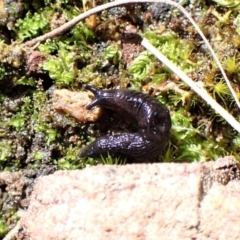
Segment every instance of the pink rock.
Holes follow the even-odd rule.
[[[20,220],[21,233],[17,239],[50,239],[59,240],[63,239],[100,240],[123,239],[138,240],[142,239],[146,240],[199,239],[229,239],[234,240],[240,239],[240,175],[239,164],[233,159],[228,157],[215,162],[200,164],[136,164],[120,166],[98,166],[76,171],[59,171],[38,180],[33,191],[29,208]]]
[[[170,164],[141,164],[137,165],[113,166],[98,166],[76,171],[61,171],[57,172],[52,175],[39,179],[34,189],[31,199],[31,203],[28,210],[21,220],[21,224],[28,239],[132,239],[190,239],[196,235],[199,222],[198,218],[199,190],[200,172],[197,164],[184,164],[180,165]]]

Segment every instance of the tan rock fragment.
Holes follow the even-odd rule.
[[[89,103],[91,103],[94,98],[93,94],[89,92],[76,92],[70,91],[66,89],[63,89],[59,90],[55,90],[53,94],[53,104],[52,108],[58,111],[62,111],[77,119],[82,122],[96,121],[100,116],[102,112],[100,107],[96,107],[91,110],[87,110],[86,107]]]
[[[14,196],[21,196],[22,194],[23,189],[26,183],[26,182],[23,176],[18,172],[13,172],[5,171],[1,173],[0,174],[0,187],[5,185],[6,187],[6,191],[10,194]]]

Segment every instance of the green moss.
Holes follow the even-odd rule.
[[[240,35],[240,14],[234,19],[233,23],[237,26],[236,31],[237,34]]]
[[[179,142],[185,139],[189,139],[196,136],[199,132],[199,131],[192,126],[192,122],[190,114],[186,114],[183,109],[181,109],[179,110],[174,112],[172,115],[171,119],[172,119],[172,131],[174,136]]]
[[[45,135],[45,140],[47,145],[49,145],[57,140],[58,137],[60,136],[57,128],[53,126],[52,120],[50,116],[49,115],[49,109],[46,109],[46,104],[47,98],[45,93],[40,91],[35,91],[33,95],[34,111],[32,112],[31,119],[34,131],[37,133],[44,133]]]
[[[5,235],[8,231],[8,226],[6,222],[0,219],[0,237],[4,237]]]
[[[212,12],[211,13],[220,21],[216,22],[217,27],[218,26],[221,27],[223,25],[229,24],[231,23],[230,18],[230,16],[232,12],[231,10],[227,12],[223,15],[219,14],[216,10],[212,10]]]
[[[240,135],[236,135],[238,136],[235,136],[233,140],[232,139],[233,150],[237,152],[238,154],[240,151]]]
[[[57,138],[61,136],[60,135],[58,131],[58,129],[52,127],[51,124],[45,123],[44,121],[40,120],[41,121],[37,121],[34,125],[34,129],[36,132],[37,133],[44,133],[45,135],[45,140],[47,145],[51,144],[52,142],[56,141]]]
[[[10,141],[3,140],[1,141],[0,142],[0,161],[6,161],[10,159],[8,158],[11,158],[13,154],[12,153],[12,142]]]
[[[33,156],[34,155],[35,160],[42,160],[43,157],[41,152],[37,151],[39,152],[34,152]]]
[[[122,159],[118,157],[114,157],[112,156],[108,153],[107,157],[102,157],[101,155],[101,162],[106,165],[122,165],[126,163],[126,160]]]
[[[8,126],[13,127],[15,130],[20,131],[25,125],[25,118],[20,114],[15,116],[8,122]]]
[[[21,79],[16,80],[15,85],[21,85],[34,87],[36,84],[35,79],[31,77],[28,77],[24,76],[20,78]]]
[[[105,58],[112,61],[114,65],[115,64],[118,64],[120,62],[120,58],[121,56],[119,47],[116,45],[111,45],[107,47],[104,51],[104,58]]]
[[[42,67],[53,80],[53,84],[59,88],[66,87],[77,90],[84,83],[89,83],[98,87],[112,86],[117,87],[131,84],[131,88],[141,90],[144,86],[157,95],[157,98],[171,109],[173,124],[171,144],[166,153],[167,159],[171,157],[177,161],[192,158],[197,161],[223,155],[222,149],[228,147],[230,154],[234,148],[231,138],[222,131],[223,122],[215,122],[219,117],[177,77],[147,51],[142,51],[126,70],[121,57],[121,44],[111,39],[107,42],[103,43],[87,25],[82,21],[63,35],[39,45],[40,51],[49,54],[46,61]],[[165,26],[165,31],[159,32],[159,25],[152,22],[151,29],[146,26],[141,34],[152,42],[151,43],[196,81],[201,81],[214,97],[232,111],[232,99],[225,84],[219,76],[219,72],[209,55],[199,48],[202,44],[196,36],[190,25],[183,26],[179,25],[184,31],[175,32],[169,27],[173,22],[166,24],[159,22]],[[43,89],[39,88],[30,93],[29,100],[23,104],[16,114],[12,114],[8,125],[11,130],[23,131],[26,126],[33,126],[33,133],[43,133],[46,145],[62,144],[63,140],[62,134],[67,129],[66,125],[62,126],[56,124],[50,109],[46,105],[48,98]],[[220,57],[228,74],[234,77],[238,76],[239,57],[237,51],[240,45],[236,31],[222,22],[235,20],[238,27],[236,12],[219,15],[222,24],[204,25],[207,16],[207,7],[200,3],[201,7],[196,10],[196,19],[203,28],[207,35],[211,36],[210,40]],[[82,12],[82,4],[71,1],[58,0],[56,1],[45,1],[45,7],[28,13],[23,19],[19,20],[16,29],[18,40],[26,40],[42,34],[49,30],[53,15],[57,12],[68,21]],[[77,147],[73,144],[71,149],[66,143],[60,153],[56,164],[59,168],[68,169],[75,164]],[[14,86],[37,88],[36,77],[28,77],[24,76],[15,77]],[[12,60],[8,58],[7,64],[19,67],[23,61]],[[217,144],[219,148],[209,151],[205,151],[206,144]],[[108,20],[106,14],[99,15],[99,21],[100,25]],[[210,126],[207,134],[201,124],[202,119],[206,119],[206,125]],[[165,90],[161,89],[172,81],[175,87]],[[82,167],[88,162],[95,164],[90,158],[78,166]],[[5,78],[6,68],[2,65],[2,77]],[[13,51],[5,47],[9,57]],[[222,135],[226,142],[217,140]],[[180,16],[176,10],[172,16]],[[225,33],[226,41],[220,40]],[[224,24],[224,30],[219,26]],[[123,30],[121,26],[118,35]],[[228,55],[231,49],[231,56]],[[84,131],[79,133],[84,135]]]
[[[23,100],[23,105],[18,109],[17,114],[8,121],[8,126],[19,132],[19,131],[23,130],[26,125],[27,121],[28,122],[33,111],[31,103],[31,98],[29,97],[25,97]]]
[[[46,129],[45,132],[46,136],[45,138],[47,142],[47,144],[49,144],[55,141],[60,135],[61,134],[59,134],[57,129],[52,128],[50,129]]]
[[[44,0],[44,2],[46,5],[50,5],[53,6],[51,5],[58,6],[60,7],[61,6],[72,2],[72,0]]]
[[[181,67],[182,70],[184,71],[192,69],[195,65],[193,62],[191,62],[189,58],[191,54],[195,47],[193,43],[190,41],[183,39],[182,39],[176,34],[174,32],[168,31],[165,33],[160,35],[152,31],[147,31],[144,35],[150,42],[164,54],[174,63]]]
[[[0,67],[0,82],[7,74],[6,69],[4,67]]]
[[[79,44],[84,45],[84,43],[92,41],[95,39],[95,35],[93,31],[89,28],[88,27],[85,23],[81,22],[75,26],[71,31],[72,35],[72,40],[73,38],[75,42]],[[86,45],[85,48],[87,47]]]
[[[231,142],[232,134],[225,133],[223,138],[216,141],[217,139],[213,137],[205,137],[206,133],[203,132],[200,126],[198,127],[194,127],[192,122],[191,115],[185,113],[183,109],[180,109],[172,114],[172,129],[171,144],[164,154],[162,158],[165,161],[164,155],[166,157],[166,161],[169,161],[169,156],[176,161],[202,161],[215,160],[220,157],[227,155],[230,148],[226,146]],[[204,130],[206,130],[206,126],[204,126]],[[229,148],[229,150],[226,149]]]
[[[191,54],[194,48],[194,44],[190,41],[181,39],[174,33],[170,31],[165,33],[161,35],[157,34],[153,31],[147,31],[144,35],[149,41],[165,55],[174,63],[179,66],[182,70],[186,72],[186,73],[191,72],[201,65],[197,64],[190,59]],[[147,76],[151,78],[150,82],[153,78],[155,82],[157,78],[156,74],[160,74],[165,77],[169,72],[169,70],[163,66],[159,67],[156,58],[152,54],[147,51],[144,51],[139,54],[138,58],[137,56],[130,65],[128,70],[133,76],[134,80],[144,80]]]
[[[135,80],[141,80],[145,79],[150,72],[152,62],[152,58],[153,58],[151,54],[150,54],[146,51],[142,52],[141,52],[137,58],[133,60],[129,67],[129,71],[133,76]]]
[[[5,99],[5,95],[0,92],[0,102],[1,104],[4,100]]]
[[[52,53],[57,51],[58,49],[58,44],[56,40],[52,40],[50,39],[48,40],[44,43],[39,45],[39,47],[38,47],[41,52],[46,53]]]
[[[233,74],[238,72],[239,70],[239,59],[236,59],[236,56],[232,57],[230,57],[228,56],[223,62],[223,66],[228,73]]]
[[[82,168],[84,168],[88,162],[88,160],[82,160],[78,159],[78,154],[79,156],[80,151],[79,147],[71,145],[69,147],[65,148],[64,153],[64,157],[54,161],[55,165],[59,168],[57,169],[68,170],[72,170]],[[92,162],[91,166],[92,165],[97,164]],[[90,161],[91,163],[91,158]],[[94,161],[93,158],[92,160]]]
[[[43,65],[43,69],[49,72],[50,77],[56,81],[57,86],[62,87],[70,84],[74,81],[75,77],[75,60],[73,53],[70,52],[64,49],[60,49],[58,53],[58,57],[52,57],[47,60]]]
[[[227,86],[225,82],[222,81],[224,80],[221,80],[215,84],[213,88],[213,95],[215,99],[217,96],[224,102],[227,98],[231,96],[231,95]]]
[[[240,10],[240,4],[239,0],[212,0],[215,2],[220,6],[224,7],[231,8],[237,11],[238,10]]]
[[[16,23],[16,32],[18,36],[18,38],[22,41],[29,39],[38,35],[42,33],[44,33],[50,30],[50,24],[51,16],[52,18],[54,11],[50,8],[44,8],[40,13],[36,12],[33,14],[29,12],[26,15],[24,19],[18,19]]]

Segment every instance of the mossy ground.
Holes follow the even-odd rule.
[[[125,162],[120,160],[84,159],[78,159],[81,147],[93,140],[97,136],[117,131],[124,131],[125,123],[115,119],[113,113],[106,113],[99,123],[83,124],[68,116],[56,112],[51,109],[51,101],[52,91],[57,88],[67,88],[73,90],[80,90],[84,82],[104,89],[117,88],[129,88],[145,92],[152,95],[169,107],[173,123],[171,140],[168,147],[158,160],[168,162],[187,162],[212,160],[225,155],[234,155],[239,161],[240,135],[233,129],[175,75],[134,41],[129,43],[126,38],[133,33],[138,33],[145,37],[194,80],[202,82],[215,99],[239,120],[239,112],[216,65],[202,41],[191,25],[179,11],[171,8],[163,8],[163,4],[150,4],[132,5],[111,9],[78,24],[63,35],[30,48],[22,47],[22,43],[53,29],[83,12],[81,1],[61,0],[51,1],[47,0],[35,1],[34,5],[23,1],[3,1],[6,6],[0,10],[5,20],[1,22],[0,33],[1,42],[0,77],[0,170],[31,172],[29,179],[34,179],[41,175],[46,175],[58,169],[72,169],[83,168],[88,164]],[[190,12],[212,45],[223,65],[239,98],[240,70],[239,66],[240,52],[240,18],[238,12],[239,5],[233,1],[191,1],[184,4],[186,9]],[[19,201],[8,195],[2,185],[0,191],[0,237],[5,235],[17,220],[15,213],[19,207]],[[32,52],[39,50],[45,60],[38,66],[37,71],[29,71],[28,60]],[[90,8],[92,4],[88,3],[84,8]]]

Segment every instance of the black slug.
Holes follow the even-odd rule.
[[[80,156],[81,158],[86,157],[96,157],[102,155],[106,155],[107,153],[119,156],[123,156],[128,160],[136,162],[146,162],[154,160],[162,151],[168,142],[170,136],[171,122],[169,111],[170,110],[157,100],[143,93],[132,90],[101,90],[85,84],[84,88],[94,93],[95,99],[85,107],[89,110],[96,106],[110,109],[128,117],[129,118],[136,121],[138,125],[138,132],[132,133],[125,132],[111,136],[104,136],[97,139],[93,142],[82,149]]]

